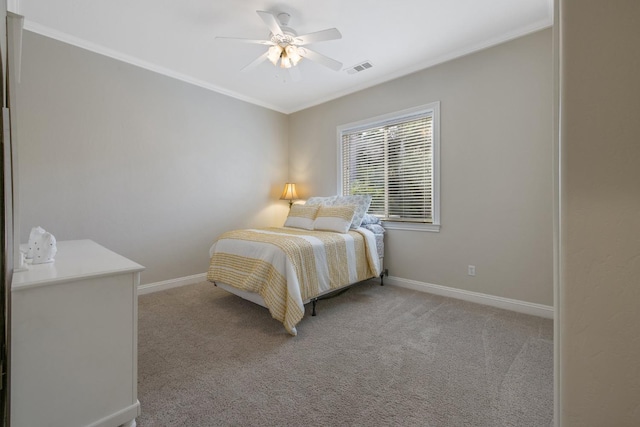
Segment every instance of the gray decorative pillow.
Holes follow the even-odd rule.
[[[363,226],[367,224],[381,224],[381,220],[377,216],[367,213],[363,216],[363,220],[361,224],[361,226]]]
[[[351,195],[347,196],[337,196],[332,205],[335,206],[356,205],[356,211],[351,224],[351,229],[355,229],[361,226],[363,218],[367,211],[370,205],[372,199],[372,195]]]
[[[312,197],[307,200],[305,204],[309,205],[332,206],[337,196],[328,196],[326,197]]]
[[[369,230],[375,234],[384,234],[385,230],[381,225],[377,224],[363,224],[360,226]]]

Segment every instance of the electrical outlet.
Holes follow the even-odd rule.
[[[475,276],[476,274],[476,267],[473,265],[468,265],[468,275],[471,276]]]

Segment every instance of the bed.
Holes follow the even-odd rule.
[[[353,222],[358,205],[335,205],[336,199],[316,204],[311,198],[306,205],[294,205],[283,227],[235,230],[222,234],[209,249],[210,264],[206,278],[219,287],[243,298],[268,308],[272,317],[282,323],[287,332],[295,336],[297,332],[296,326],[304,315],[304,304],[313,302],[315,313],[315,302],[320,298],[370,278],[381,277],[383,235],[361,226],[364,213]]]

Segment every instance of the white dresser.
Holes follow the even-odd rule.
[[[137,288],[143,267],[89,240],[60,241],[54,263],[29,266],[29,271],[15,272],[11,292],[10,422],[12,427],[134,426],[140,407],[137,397]]]

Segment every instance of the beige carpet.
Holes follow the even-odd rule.
[[[142,409],[138,426],[346,426],[551,426],[553,415],[553,321],[390,286],[379,287],[377,280],[355,286],[338,297],[318,303],[318,317],[310,317],[310,306],[298,327],[298,337],[289,336],[280,323],[272,319],[266,309],[229,294],[208,282],[141,296],[139,302],[139,381],[138,394]]]

